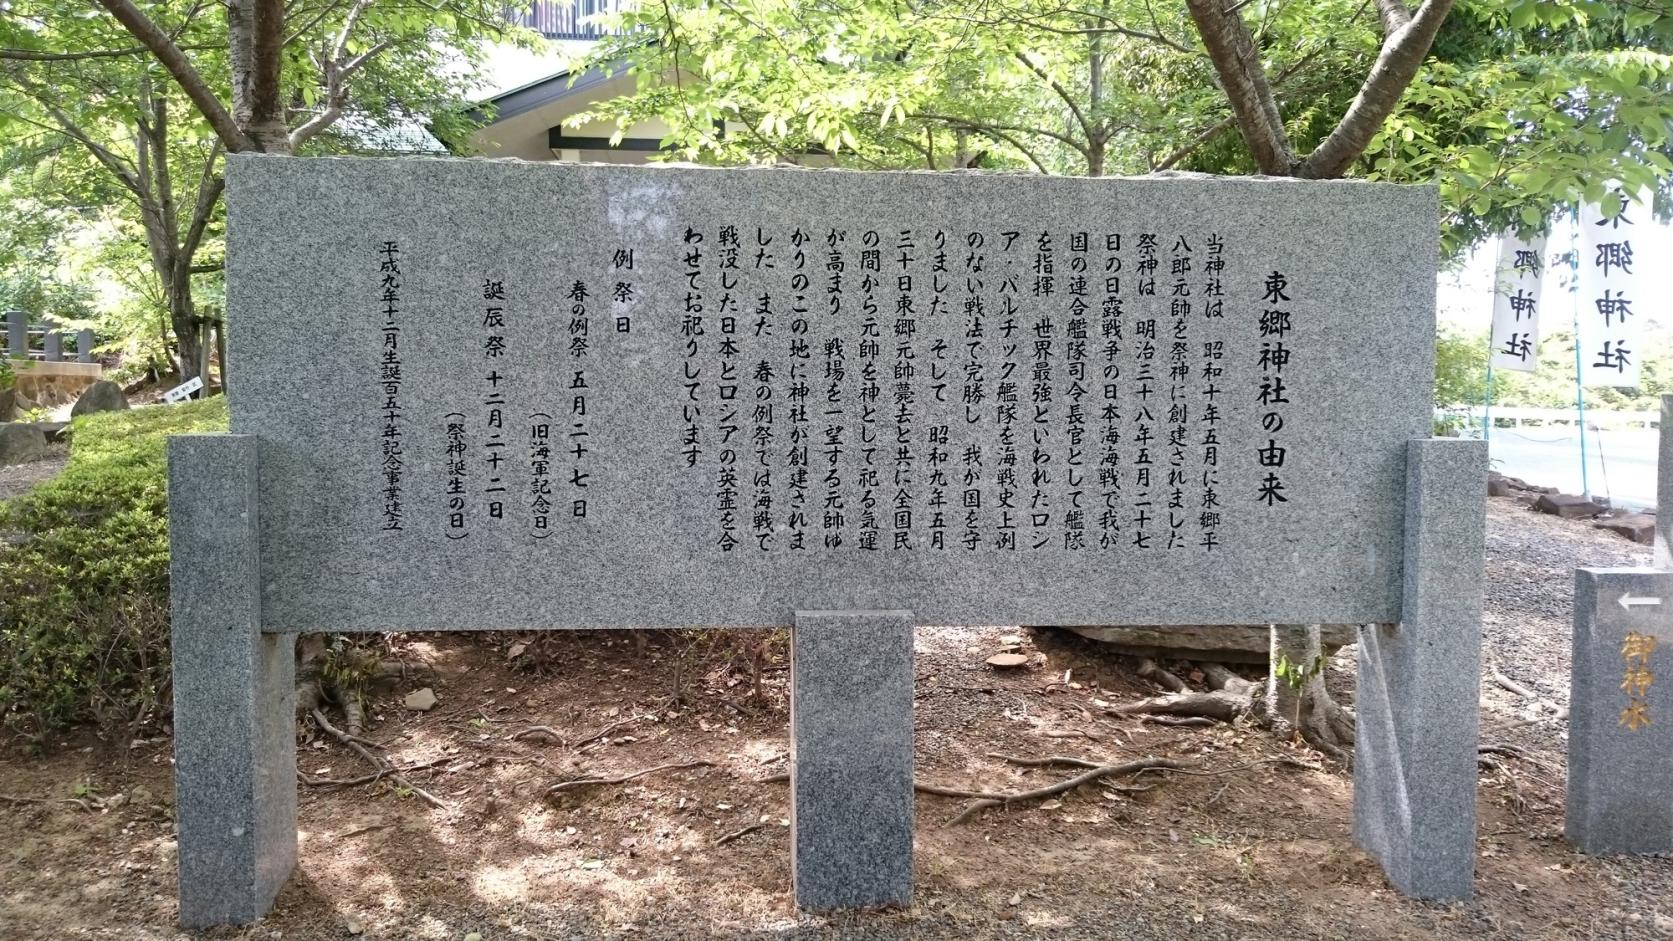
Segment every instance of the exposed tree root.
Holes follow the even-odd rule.
[[[1350,763],[1355,727],[1353,714],[1335,702],[1324,683],[1324,659],[1319,649],[1319,625],[1285,625],[1272,627],[1272,664],[1283,664],[1283,675],[1270,675],[1264,688],[1217,663],[1196,663],[1209,689],[1195,691],[1183,679],[1146,658],[1140,661],[1136,672],[1168,691],[1164,694],[1107,708],[1106,715],[1139,717],[1147,721],[1173,725],[1204,725],[1216,722],[1230,723],[1251,716],[1281,737],[1299,736],[1310,746],[1340,763]]]
[[[1279,764],[1309,770],[1320,770],[1319,766],[1288,756],[1280,756],[1220,769],[1202,769],[1188,763],[1166,758],[1152,757],[1116,764],[1068,756],[1051,756],[1040,758],[1019,757],[995,752],[987,756],[1015,765],[1026,767],[1064,766],[1084,769],[1081,773],[1053,784],[1026,791],[998,792],[948,786],[914,780],[915,792],[971,800],[959,814],[949,820],[946,825],[953,826],[966,822],[984,810],[1023,801],[1042,799],[1071,791],[1085,784],[1111,776],[1162,773],[1198,776],[1214,776],[1233,773],[1268,764]],[[1104,783],[1106,789],[1124,792],[1148,791],[1152,786],[1120,785]],[[781,783],[790,780],[787,772],[756,779],[756,784]]]
[[[714,763],[706,760],[698,760],[689,762],[665,764],[618,776],[602,778],[582,778],[551,785],[545,795],[550,796],[571,788],[594,785],[609,785],[623,783],[661,771],[713,766]]]
[[[550,726],[534,726],[509,736],[512,741],[518,741],[528,738],[542,737],[561,746],[565,744],[563,736]]]
[[[720,846],[725,845],[763,828],[766,824],[758,822],[744,827],[726,834],[718,838],[715,842],[714,846]]]
[[[955,826],[992,807],[1005,806],[1015,802],[1039,799],[1070,791],[1084,784],[1112,775],[1133,774],[1152,769],[1185,767],[1181,763],[1161,758],[1146,758],[1120,764],[1100,764],[1079,759],[1056,756],[1044,759],[1015,759],[1003,756],[1008,761],[1019,764],[1036,766],[1066,764],[1086,769],[1080,774],[1048,786],[1021,792],[992,792],[955,788],[925,783],[914,783],[915,791],[934,795],[972,800],[958,815],[948,821],[947,826]],[[1111,785],[1112,789],[1124,791],[1148,791],[1149,786],[1139,787]]]
[[[597,732],[578,740],[572,747],[573,750],[579,750],[587,746],[604,739],[611,733],[620,728],[641,720],[648,717],[644,716],[631,716],[609,725]]]
[[[393,771],[404,774],[419,770],[423,770],[450,763],[454,760],[454,756],[445,756],[436,759],[398,768],[381,768],[371,773],[354,778],[344,779],[326,778],[309,775],[299,770],[297,774],[299,781],[307,786],[322,787],[349,787],[372,783],[387,776]]]
[[[74,804],[89,812],[95,812],[96,808],[91,801],[80,798],[41,798],[16,796],[0,794],[0,802],[16,804]]]
[[[357,738],[333,726],[318,708],[312,711],[313,717],[320,728],[357,753],[372,764],[377,773],[372,780],[385,776],[396,782],[434,807],[445,810],[450,809],[449,805],[412,782],[404,773],[373,753]]]

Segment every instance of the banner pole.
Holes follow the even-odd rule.
[[[1582,373],[1582,349],[1579,310],[1579,247],[1580,209],[1578,204],[1572,209],[1571,247],[1570,257],[1571,271],[1570,290],[1571,294],[1574,338],[1576,400],[1578,416],[1579,455],[1583,495],[1589,498],[1588,464],[1585,439],[1585,400]]]

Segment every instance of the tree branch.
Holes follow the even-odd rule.
[[[221,153],[222,147],[217,141],[205,159],[204,170],[199,182],[193,213],[182,247],[182,256],[189,261],[200,245],[215,206],[224,188],[224,177],[213,172]],[[191,270],[195,272],[201,266],[193,266]]]
[[[1235,124],[1235,118],[1228,116],[1197,133],[1192,139],[1172,152],[1152,168],[1152,172],[1169,170],[1217,135]]]
[[[1453,0],[1426,0],[1408,23],[1387,37],[1375,63],[1352,103],[1334,129],[1307,158],[1296,175],[1315,179],[1340,177],[1363,153],[1371,139],[1396,107],[1400,99],[1427,57],[1437,32],[1453,6]],[[1398,0],[1379,0],[1379,7],[1386,11],[1387,4]],[[1194,4],[1201,0],[1187,0]]]
[[[131,0],[97,0],[131,34],[152,52],[196,106],[229,151],[250,150],[250,141],[177,44],[153,21],[135,6]]]
[[[50,52],[11,48],[0,48],[0,60],[55,62],[80,61],[101,58],[114,58],[135,55],[148,55],[153,52],[149,47],[137,46],[123,49],[74,52]],[[206,45],[191,45],[179,47],[184,51],[201,51],[218,47]]]
[[[288,132],[279,81],[284,38],[282,30],[284,11],[278,0],[226,0],[232,63],[232,101],[234,118],[247,136],[245,150],[282,152],[288,145]],[[229,142],[228,151],[235,150]]]
[[[1385,37],[1394,34],[1410,23],[1412,17],[1403,0],[1375,0],[1382,22]]]
[[[1066,104],[1089,141],[1094,135],[1092,125],[1073,96],[1056,80],[1052,78],[1029,58],[1026,53],[1020,51],[1014,54],[1028,69],[1049,85],[1052,89]]]
[[[1271,175],[1289,176],[1296,172],[1297,160],[1250,32],[1240,13],[1223,9],[1220,0],[1185,0],[1220,80],[1240,131],[1261,172]]]

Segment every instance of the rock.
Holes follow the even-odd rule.
[[[1631,515],[1598,520],[1593,524],[1596,528],[1608,530],[1640,544],[1647,545],[1653,544],[1655,531],[1656,519],[1653,515],[1637,513]]]
[[[37,427],[23,423],[7,423],[0,426],[0,466],[20,464],[40,459],[47,454],[47,438]]]
[[[1530,508],[1534,507],[1538,500],[1540,495],[1534,492],[1520,492],[1514,495],[1514,499],[1521,504]]]
[[[1507,497],[1511,495],[1512,489],[1510,482],[1502,478],[1489,478],[1487,490],[1488,496],[1493,497]]]
[[[1604,507],[1582,495],[1555,493],[1542,494],[1533,506],[1537,511],[1569,519],[1594,517],[1604,512]]]
[[[68,440],[68,432],[72,425],[68,422],[36,422],[32,425],[42,432],[49,442],[60,442]]]
[[[1121,626],[1069,627],[1076,634],[1107,644],[1116,652],[1131,656],[1166,659],[1171,658],[1237,663],[1267,663],[1270,649],[1269,629],[1264,626],[1193,626],[1167,627],[1127,627]],[[1357,627],[1350,625],[1323,625],[1321,632],[1322,647],[1327,656],[1357,641]]]
[[[364,932],[364,928],[360,921],[351,916],[344,919],[344,927],[348,934],[354,936],[360,935]]]
[[[97,380],[76,400],[71,412],[72,417],[106,411],[125,410],[129,408],[129,403],[120,386],[108,380]]]
[[[17,413],[17,392],[15,386],[9,386],[0,390],[0,422],[8,422],[13,421]]]
[[[988,658],[985,662],[989,665],[999,668],[1011,668],[1023,666],[1029,661],[1029,656],[1013,653],[1001,653]]]
[[[404,700],[404,704],[407,708],[422,712],[431,710],[437,703],[437,697],[429,686],[408,694]]]

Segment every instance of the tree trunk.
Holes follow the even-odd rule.
[[[1302,695],[1306,680],[1313,671],[1322,669],[1322,656],[1319,625],[1270,625],[1270,651],[1266,701],[1267,717],[1276,726],[1290,730],[1300,728]]]
[[[190,273],[173,270],[158,273],[163,280],[168,303],[170,325],[176,339],[181,382],[187,381],[199,375],[202,354],[201,339],[191,290]]]

